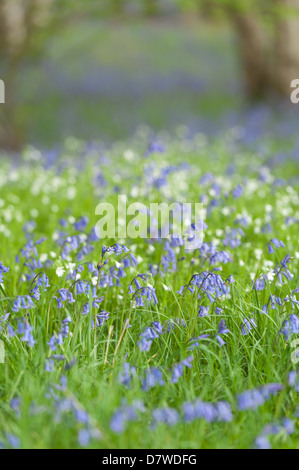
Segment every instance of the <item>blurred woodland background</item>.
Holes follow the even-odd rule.
[[[49,148],[71,135],[84,139],[121,139],[130,136],[140,124],[145,124],[156,130],[172,130],[183,124],[198,132],[214,133],[220,127],[236,120],[236,113],[250,109],[268,109],[271,113],[281,106],[295,106],[290,103],[290,82],[299,76],[299,0],[43,0],[0,0],[0,77],[5,83],[5,104],[0,105],[0,148],[17,152],[27,143]]]

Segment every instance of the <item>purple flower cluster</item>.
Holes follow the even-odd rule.
[[[49,280],[45,273],[41,273],[36,276],[36,277],[33,282],[33,286],[31,289],[30,294],[32,298],[38,301],[40,298],[40,289],[41,287],[43,291],[46,291],[49,286],[50,288]]]
[[[151,424],[151,428],[155,428],[159,423],[164,423],[168,425],[169,426],[173,426],[178,422],[180,421],[180,416],[177,410],[173,408],[167,407],[163,407],[165,408],[158,408],[154,410],[152,416],[153,420]]]
[[[22,341],[28,344],[31,348],[35,345],[36,341],[34,339],[32,332],[32,328],[27,319],[23,318],[22,318],[18,320],[17,324],[17,328],[15,331],[13,328],[9,323],[8,326],[8,335],[9,337],[13,337],[17,334],[18,334],[22,335],[21,340]]]
[[[273,246],[276,248],[283,247],[285,247],[284,243],[276,238],[272,238],[269,243],[267,243],[269,254],[275,253]]]
[[[71,415],[79,428],[78,435],[78,442],[80,446],[84,447],[89,445],[92,439],[98,440],[102,440],[102,433],[95,424],[89,414],[78,401],[75,396],[69,393],[67,386],[67,378],[63,375],[60,380],[60,384],[55,384],[49,388],[46,398],[53,401],[55,406],[55,422],[61,422],[65,415]],[[69,420],[64,419],[64,423],[67,424]],[[62,396],[58,395],[57,391],[62,393]]]
[[[209,422],[220,421],[229,422],[233,419],[231,408],[228,402],[224,401],[220,401],[214,404],[208,402],[204,402],[200,400],[197,400],[193,402],[185,402],[182,407],[183,411],[183,417],[185,422],[189,422],[193,421],[197,419],[203,419]]]
[[[194,359],[192,355],[191,355],[182,361],[178,363],[173,366],[172,373],[171,382],[176,384],[183,375],[183,372],[185,367],[190,368],[192,368],[192,363],[193,359]]]
[[[62,321],[62,325],[61,328],[57,334],[53,334],[50,340],[49,339],[48,345],[51,351],[55,351],[56,350],[58,346],[62,345],[64,341],[68,336],[70,331],[69,329],[69,325],[72,320],[70,316],[68,316]]]
[[[133,421],[137,421],[139,413],[145,412],[145,406],[141,400],[136,400],[130,405],[124,403],[116,410],[111,419],[110,423],[110,427],[112,431],[116,433],[120,433],[124,431],[128,422]]]
[[[57,302],[57,308],[60,309],[63,307],[63,302],[72,303],[76,302],[75,301],[72,294],[69,290],[70,289],[62,288],[57,291],[59,296],[54,296]]]
[[[299,371],[291,371],[288,376],[288,382],[291,387],[297,392],[299,392]]]
[[[224,295],[228,295],[230,292],[230,288],[229,284],[233,283],[234,281],[232,277],[224,281],[219,274],[212,272],[203,271],[202,273],[193,275],[188,285],[182,286],[178,292],[181,296],[186,288],[192,293],[196,292],[195,291],[196,286],[200,293],[207,296],[210,302],[214,302],[215,298],[219,298]]]
[[[139,337],[140,341],[138,342],[138,346],[141,351],[149,351],[151,347],[153,341],[161,335],[163,334],[163,327],[160,322],[154,322],[153,321],[152,326],[146,328],[143,333],[141,333]]]
[[[250,409],[254,410],[258,408],[258,407],[262,405],[273,396],[283,389],[283,385],[276,383],[271,383],[255,389],[246,391],[238,395],[237,400],[238,398],[238,410],[243,411]]]
[[[283,323],[282,327],[280,331],[285,337],[288,340],[291,335],[294,334],[298,334],[299,332],[299,320],[296,314],[291,314]]]
[[[31,297],[32,296],[26,295],[22,296],[17,296],[12,305],[11,310],[14,312],[19,312],[20,310],[25,309],[25,310],[34,308],[34,304]]]
[[[188,350],[192,350],[198,347],[200,345],[199,344],[198,340],[207,339],[211,339],[216,338],[217,342],[219,343],[220,347],[224,346],[226,343],[223,339],[221,335],[230,333],[230,331],[227,327],[225,321],[226,320],[221,320],[219,323],[217,331],[214,335],[211,335],[207,333],[201,334],[201,335],[197,337],[192,338],[187,342],[189,343]]]
[[[0,263],[0,285],[3,281],[3,274],[9,272],[9,267],[5,267],[1,261]]]
[[[255,439],[255,445],[257,449],[271,449],[271,444],[269,440],[269,436],[278,434],[283,433],[290,435],[294,433],[295,429],[295,425],[294,421],[288,418],[284,418],[282,421],[282,424],[277,423],[271,424],[266,425],[260,435]]]

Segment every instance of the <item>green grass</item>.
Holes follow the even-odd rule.
[[[259,178],[259,171],[268,165],[269,159],[278,148],[278,142],[266,142],[262,153],[241,146],[224,137],[204,144],[198,138],[186,152],[186,142],[176,138],[169,140],[165,154],[153,154],[147,159],[143,157],[147,138],[139,134],[126,143],[118,143],[103,152],[87,153],[84,142],[69,139],[54,166],[44,169],[43,156],[32,148],[25,151],[21,162],[15,168],[3,159],[1,163],[1,207],[0,223],[1,239],[1,262],[11,270],[4,275],[3,288],[0,294],[0,313],[10,312],[14,296],[29,294],[30,283],[21,276],[28,271],[23,260],[16,264],[15,256],[26,241],[22,228],[27,220],[35,219],[34,240],[46,235],[47,240],[37,247],[39,256],[53,260],[53,265],[34,272],[46,271],[51,285],[28,313],[36,344],[32,349],[17,336],[9,337],[5,323],[0,335],[6,350],[6,364],[0,364],[0,439],[7,446],[6,434],[18,435],[22,448],[78,448],[78,431],[85,426],[76,422],[71,412],[62,413],[60,421],[56,420],[54,399],[45,395],[53,384],[58,384],[62,375],[68,378],[67,390],[54,392],[61,398],[69,398],[89,413],[93,425],[102,432],[102,439],[91,439],[90,447],[111,449],[116,448],[251,448],[265,425],[289,416],[296,423],[295,432],[289,436],[283,431],[270,439],[274,448],[298,448],[298,429],[295,416],[298,405],[298,394],[288,386],[288,373],[297,368],[291,361],[292,348],[278,332],[289,313],[296,313],[299,309],[286,302],[265,314],[260,311],[271,293],[284,299],[298,284],[298,231],[296,223],[286,226],[285,215],[298,216],[298,184],[288,182],[298,170],[297,162],[289,160],[270,169],[267,183]],[[70,261],[79,265],[75,250],[66,261],[62,259],[54,236],[60,217],[70,218],[67,234],[77,233],[72,226],[73,220],[85,215],[89,217],[89,230],[98,221],[95,211],[97,204],[104,201],[116,203],[117,194],[127,194],[129,201],[151,202],[172,201],[198,202],[201,194],[206,194],[205,209],[214,197],[211,183],[198,183],[205,172],[212,172],[221,188],[218,204],[206,217],[205,241],[216,243],[219,250],[223,248],[232,254],[232,262],[223,265],[220,274],[224,279],[233,274],[235,281],[228,297],[216,300],[215,305],[224,309],[219,317],[212,308],[208,317],[198,318],[198,309],[202,301],[194,294],[177,295],[179,288],[188,282],[194,273],[209,269],[209,265],[200,260],[198,252],[188,253],[182,248],[176,251],[178,270],[149,276],[149,281],[156,289],[158,303],[135,309],[128,291],[128,283],[139,273],[149,273],[149,265],[160,265],[164,242],[155,241],[151,246],[148,239],[123,240],[139,260],[138,267],[128,268],[118,287],[100,288],[99,295],[105,296],[101,308],[110,312],[110,319],[95,330],[90,325],[91,316],[81,316],[83,305],[91,300],[84,295],[76,295],[76,302],[59,310],[53,297],[58,288],[70,288],[74,281],[67,279]],[[180,422],[172,427],[162,424],[153,429],[149,427],[154,409],[167,406],[180,410],[183,403],[196,398],[214,403],[226,399],[232,407],[233,419],[230,423],[210,423],[200,418],[191,423]],[[256,410],[238,411],[236,394],[271,382],[284,384],[284,390]],[[290,270],[295,278],[280,287],[276,279],[260,292],[252,291],[252,279],[272,269],[288,253],[292,255]],[[137,399],[144,400],[145,410],[136,421],[128,423],[124,432],[117,434],[110,429],[110,419],[124,398],[130,403]],[[149,352],[141,352],[137,345],[139,335],[154,321],[165,322],[176,318],[183,318],[187,325],[155,339]],[[53,373],[45,372],[45,361],[51,354],[47,343],[53,333],[58,331],[67,313],[72,317],[69,335],[55,353],[65,355],[65,362],[55,362]],[[241,245],[234,249],[223,246],[224,231],[236,227],[235,220],[239,213],[249,217],[249,225],[245,227]],[[197,348],[188,353],[188,339],[204,333],[214,334],[222,318],[231,332],[222,337],[227,343],[221,348],[216,340],[200,340]],[[142,391],[140,378],[150,366],[160,367],[166,384]],[[168,176],[166,185],[159,189],[152,184],[150,177],[167,165],[178,165],[186,161],[191,168],[178,170]],[[193,367],[186,370],[176,385],[171,382],[171,367],[190,354],[194,356]],[[137,375],[127,389],[117,381],[125,361],[136,367]],[[94,250],[85,257],[84,261],[100,262],[102,245],[109,245],[117,240],[99,240],[92,243]],[[254,312],[257,325],[247,336],[241,336],[241,323]],[[274,254],[269,254],[266,243],[273,237],[283,240],[286,248],[278,248]],[[240,183],[244,186],[244,193],[238,200],[231,197],[231,190]],[[11,399],[21,398],[20,417],[16,416],[10,405]],[[100,170],[108,185],[94,184],[93,179]],[[269,221],[270,215],[273,232],[264,234],[259,228]],[[274,188],[274,177],[285,178],[286,185]],[[111,255],[106,270],[122,257]],[[15,326],[16,319],[25,313],[12,313],[9,321]],[[70,370],[64,370],[64,364],[76,358],[76,363]],[[230,176],[226,176],[226,167],[235,164],[235,172]],[[66,271],[62,278],[57,276],[56,269],[63,265]],[[131,328],[124,330],[126,318],[130,319]],[[82,279],[90,279],[90,274],[85,270]],[[133,150],[133,157],[128,158],[127,149]],[[33,402],[36,408],[35,412],[30,411]]]

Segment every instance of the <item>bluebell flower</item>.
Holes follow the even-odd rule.
[[[75,230],[80,231],[84,231],[88,224],[89,223],[89,219],[87,217],[83,216],[74,223],[74,226]]]
[[[59,219],[58,223],[63,227],[67,227],[68,223],[66,219],[60,218],[62,219]]]
[[[158,141],[151,141],[153,142],[149,143],[148,147],[145,153],[146,158],[147,157],[153,153],[164,153],[165,151],[165,145],[162,143]]]
[[[219,421],[232,421],[232,416],[231,409],[229,403],[223,401],[213,404],[208,402],[204,402],[200,400],[196,400],[195,402],[185,402],[183,405],[183,417],[186,422],[190,422],[196,419],[203,419],[208,422]]]
[[[47,344],[49,345],[51,351],[55,351],[57,348],[57,346],[62,345],[64,340],[69,334],[69,323],[72,321],[70,316],[67,316],[62,322],[61,328],[57,334],[53,334],[51,338]]]
[[[88,424],[90,420],[90,417],[88,413],[84,409],[80,409],[76,408],[74,411],[74,415],[77,422],[81,423]]]
[[[12,409],[15,413],[18,418],[20,417],[20,413],[21,399],[18,397],[16,397],[11,400],[10,405]]]
[[[276,383],[271,383],[258,388],[246,391],[238,395],[237,400],[238,398],[238,406],[239,410],[243,411],[249,409],[253,409],[253,410],[257,409],[261,405],[262,405],[272,396],[276,394],[283,389],[283,385]]]
[[[285,336],[287,340],[289,339],[290,335],[299,333],[299,321],[298,317],[294,314],[291,314],[283,323],[280,332],[281,333]]]
[[[199,346],[199,344],[198,340],[206,339],[210,338],[210,334],[203,334],[197,337],[194,337],[189,340],[188,343],[190,343],[187,348],[188,351],[191,351],[195,349]]]
[[[7,332],[9,337],[13,337],[16,336],[16,333],[12,326],[9,323],[7,326]]]
[[[3,281],[3,274],[9,272],[9,267],[5,267],[1,261],[0,263],[0,285]]]
[[[64,369],[66,371],[70,370],[77,362],[76,358],[73,358],[73,359],[65,364]]]
[[[163,332],[163,328],[160,322],[154,322],[151,326],[146,328],[143,333],[141,333],[139,337],[140,339],[138,343],[137,343],[140,350],[143,351],[149,351],[152,344],[153,340],[160,336]]]
[[[173,318],[175,319],[167,320],[165,323],[163,332],[164,331],[169,333],[172,331],[176,328],[177,328],[181,327],[186,328],[186,323],[184,319],[182,318]],[[159,322],[155,322],[153,324],[157,323]]]
[[[86,256],[94,250],[94,247],[91,245],[87,243],[86,243],[84,244],[83,244],[82,248],[78,251],[77,255],[77,259],[78,261],[82,261]]]
[[[74,303],[75,301],[72,294],[69,290],[70,289],[62,288],[57,291],[60,297],[54,296],[55,300],[56,298],[57,306],[59,309],[63,307],[63,302],[67,301],[67,303]]]
[[[27,320],[26,322],[25,320],[24,325],[23,335],[21,338],[22,341],[27,343],[31,348],[35,345],[35,341],[32,334],[32,328]]]
[[[100,305],[104,298],[104,296],[103,296],[93,299],[92,303],[92,307],[96,309],[98,309]],[[82,315],[87,315],[89,313],[90,309],[90,303],[88,302],[84,304],[82,312]]]
[[[78,435],[78,442],[80,446],[85,447],[89,445],[91,440],[91,436],[90,433],[88,429],[82,428],[84,429],[80,429]]]
[[[149,302],[153,301],[156,306],[158,302],[155,290],[152,286],[145,286],[147,287],[142,287],[138,289],[134,292],[133,299],[135,300],[136,304],[137,307],[141,307],[145,306]]]
[[[79,278],[80,278],[81,273],[84,271],[84,266],[81,264],[79,264],[73,271],[70,275],[70,276],[72,279],[77,280]],[[90,263],[85,263],[88,264]]]
[[[234,249],[241,245],[241,237],[245,235],[243,230],[240,228],[236,228],[238,229],[231,229],[230,232],[226,232],[225,239],[224,237],[223,244],[225,246],[229,246],[233,249]]]
[[[213,265],[219,263],[225,264],[232,261],[232,257],[231,257],[230,253],[227,252],[222,250],[223,251],[217,252],[210,257],[210,264]]]
[[[241,326],[241,333],[243,336],[248,335],[253,326],[255,329],[257,326],[254,319],[252,318],[245,318],[243,319],[243,323]]]
[[[228,402],[224,401],[220,401],[216,403],[215,402],[214,406],[216,410],[217,416],[217,420],[219,421],[228,422],[232,421],[233,417],[230,404]]]
[[[14,312],[19,312],[19,310],[24,309],[30,309],[34,308],[34,304],[31,297],[28,295],[24,295],[22,296],[17,296],[12,305],[11,310]]]
[[[256,279],[253,285],[253,290],[261,291],[264,290],[266,286],[265,282],[265,278],[259,278],[257,279]]]
[[[232,194],[234,198],[238,198],[242,196],[243,192],[243,188],[239,183],[238,186],[232,190]]]
[[[88,270],[90,273],[97,272],[97,270],[93,264],[94,263],[89,262],[87,263],[86,263]]]
[[[284,243],[276,238],[272,238],[268,244],[269,254],[274,253],[274,249],[273,249],[272,245],[277,248],[281,247],[285,247]]]
[[[174,426],[180,419],[180,416],[176,409],[168,407],[163,407],[165,408],[159,408],[154,410],[153,413],[153,421],[151,424],[152,428],[156,427],[159,423],[164,423],[170,426]]]
[[[46,361],[45,371],[48,372],[54,372],[54,363],[55,361],[59,361],[60,362],[65,361],[65,356],[62,354],[52,354],[52,356],[47,358]]]
[[[145,371],[145,376],[142,381],[142,389],[143,391],[147,391],[157,385],[163,386],[165,383],[163,377],[162,371],[158,368],[154,367],[151,367]]]
[[[134,267],[138,265],[138,262],[134,254],[129,254],[125,256],[122,261],[125,269],[126,268],[133,266]]]
[[[191,368],[192,366],[191,362],[193,361],[193,356],[188,356],[187,358],[180,362],[174,365],[172,369],[172,373],[171,382],[173,383],[177,383],[179,379],[179,378],[183,376],[184,367]]]
[[[45,292],[50,285],[49,280],[47,276],[43,271],[43,273],[39,273],[36,277],[33,283],[33,286],[30,292],[31,297],[35,299],[35,300],[39,300],[40,298],[40,288],[42,288]]]
[[[104,322],[108,320],[110,316],[110,313],[106,311],[103,310],[99,312],[101,313],[96,314],[96,327],[101,326],[105,323]],[[91,326],[94,330],[95,327],[94,318],[92,318],[91,321]]]
[[[200,306],[198,312],[198,316],[201,317],[207,316],[209,314],[209,310],[210,306]]]
[[[175,252],[168,240],[166,240],[164,246],[163,255],[162,253],[161,261],[161,265],[163,269],[161,272],[164,276],[167,271],[175,272],[177,268],[177,260]]]
[[[145,408],[143,402],[140,400],[135,400],[131,405],[123,404],[116,410],[111,419],[110,423],[110,427],[113,432],[118,433],[122,433],[125,429],[126,426],[129,421],[136,421],[138,417],[138,414],[144,412]]]
[[[291,371],[288,376],[288,382],[291,387],[297,392],[299,392],[299,372],[293,371]]]
[[[20,449],[21,447],[21,443],[19,437],[11,433],[7,433],[6,436],[6,438],[8,442],[10,447],[14,449]]]
[[[256,448],[261,449],[270,449],[271,445],[268,438],[270,435],[274,435],[278,434],[282,431],[285,431],[286,434],[289,435],[293,434],[295,430],[295,426],[294,421],[288,418],[284,418],[282,421],[282,424],[277,423],[269,424],[265,426],[261,433],[255,441]]]
[[[21,341],[28,343],[28,344],[31,348],[35,345],[35,341],[32,334],[32,328],[29,323],[28,320],[24,319],[19,319],[18,322],[17,329],[17,333],[24,336],[21,337]],[[12,336],[16,336],[14,332]]]
[[[255,441],[255,445],[257,449],[265,450],[267,449],[271,449],[271,445],[267,436],[261,435],[262,436],[258,436]]]
[[[226,344],[224,340],[222,339],[220,335],[226,334],[230,333],[230,331],[227,327],[224,320],[221,320],[218,327],[218,331],[216,335],[216,338],[221,347]]]
[[[89,282],[81,280],[77,280],[79,281],[76,281],[76,293],[79,294],[87,293],[88,294],[90,290],[90,286]]]
[[[202,273],[193,275],[188,285],[184,286],[180,289],[179,293],[182,294],[185,288],[188,288],[193,286],[198,288],[199,291],[207,296],[210,302],[214,302],[216,297],[220,297],[224,295],[228,295],[230,292],[230,288],[229,284],[235,281],[231,277],[224,281],[219,274],[217,274],[214,272],[209,272],[203,271]]]
[[[247,227],[250,222],[250,219],[248,217],[244,216],[238,215],[234,221],[234,224],[236,224],[240,225],[244,227]]]
[[[282,422],[282,426],[283,428],[286,432],[289,435],[293,434],[295,430],[295,425],[294,421],[288,418],[284,418]]]
[[[1,332],[3,328],[2,327],[2,326],[6,326],[7,328],[11,325],[8,322],[9,316],[10,318],[10,313],[6,313],[0,317],[0,332]]]
[[[135,366],[133,366],[126,362],[123,366],[123,370],[120,374],[119,372],[118,379],[119,383],[120,383],[125,386],[129,386],[132,380],[132,378],[136,376],[136,370]]]
[[[272,243],[267,243],[268,249],[269,254],[271,254],[275,253],[275,251],[271,244]]]
[[[80,446],[85,447],[89,445],[92,439],[94,439],[98,440],[102,438],[102,434],[101,433],[97,428],[92,427],[88,426],[90,427],[80,429],[78,435],[78,442]]]
[[[115,285],[118,286],[120,285],[119,277],[117,276],[117,272],[114,267],[111,267],[108,272],[102,271],[100,271],[100,277],[99,284],[98,282],[99,287],[111,287]]]
[[[127,253],[129,252],[129,249],[124,245],[122,245],[117,243],[111,246],[107,246],[103,245],[102,250],[102,257],[107,253],[113,253],[117,255],[121,254],[122,252]]]
[[[47,358],[45,364],[45,372],[49,372],[50,373],[54,372],[54,360],[51,358]]]

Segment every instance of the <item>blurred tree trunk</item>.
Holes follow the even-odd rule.
[[[145,15],[150,17],[159,15],[160,11],[159,4],[159,0],[144,0]]]
[[[17,78],[20,67],[24,57],[30,48],[33,36],[38,28],[38,21],[42,21],[41,20],[52,0],[28,0],[25,2],[18,0],[0,0],[0,51],[3,58],[4,69],[1,78],[5,84],[5,104],[0,106],[0,148],[12,151],[20,150],[23,144],[23,128],[19,116],[19,110],[20,106],[18,102]]]
[[[263,18],[257,14],[249,11],[241,11],[237,9],[231,9],[230,13],[237,35],[240,54],[243,67],[244,77],[247,93],[250,99],[262,99],[270,95],[274,95],[289,98],[290,94],[290,83],[295,78],[299,78],[299,0],[271,0],[269,7],[271,15],[272,27],[266,25]],[[280,9],[275,10],[275,6]]]
[[[275,70],[276,88],[278,93],[284,96],[290,96],[290,84],[292,80],[299,77],[299,0],[279,0],[279,4],[286,9],[289,9],[290,14],[278,20],[277,29],[277,36],[275,49],[276,53]]]
[[[112,10],[112,13],[116,15],[120,15],[124,13],[125,9],[125,4],[124,0],[112,0],[111,6]]]
[[[0,105],[0,148],[8,150],[19,150],[19,137],[17,129],[15,99],[13,92],[13,87],[14,75],[9,40],[8,24],[7,22],[5,6],[5,2],[1,0],[0,3],[0,52],[3,60],[4,68],[2,71],[1,79],[3,79],[5,84],[5,104]]]
[[[237,35],[239,49],[246,89],[247,93],[251,99],[259,99],[264,95],[271,79],[271,68],[269,64],[269,56],[266,52],[266,38],[263,33],[263,29],[259,22],[259,18],[255,17],[252,13],[246,12],[233,12],[232,16]]]

